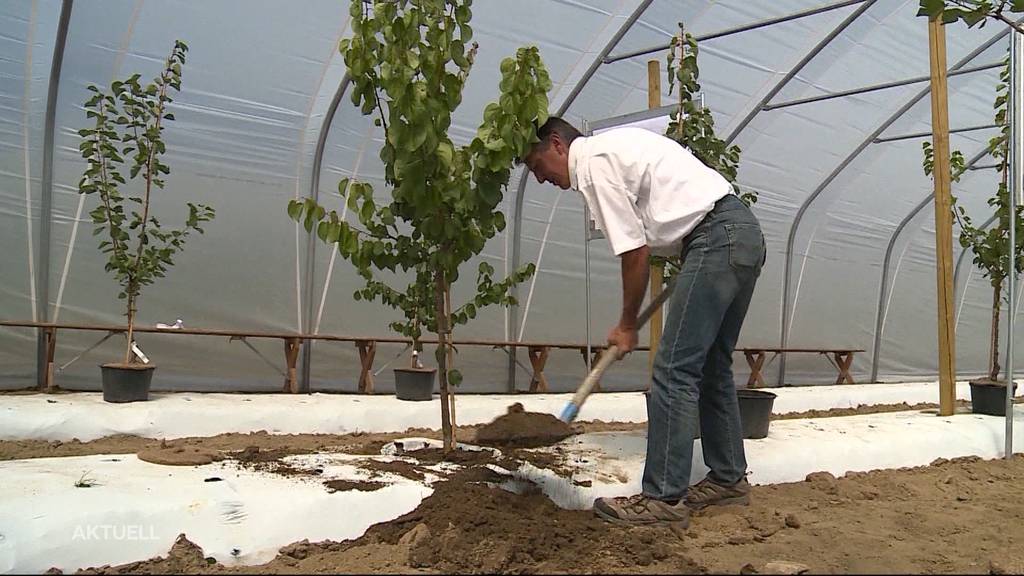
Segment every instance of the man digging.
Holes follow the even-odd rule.
[[[725,179],[676,142],[641,128],[621,127],[587,138],[563,119],[551,116],[538,130],[539,140],[523,160],[539,182],[580,191],[597,225],[604,233],[621,262],[623,303],[620,321],[608,332],[608,344],[617,346],[622,357],[638,344],[637,316],[649,281],[649,255],[681,255],[682,263],[653,367],[653,382],[647,398],[648,418],[647,447],[641,495],[595,500],[594,512],[604,519],[627,524],[671,523],[688,526],[690,511],[713,505],[748,504],[750,487],[746,479],[746,463],[731,358],[766,254],[761,225]],[[711,470],[705,479],[689,488],[698,407],[704,461]]]

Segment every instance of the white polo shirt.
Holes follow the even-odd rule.
[[[693,230],[719,199],[732,192],[732,187],[724,177],[698,160],[692,153],[673,140],[642,128],[622,127],[588,137],[577,137],[570,146],[568,163],[571,186],[582,194],[598,228],[604,232],[617,256],[646,244],[654,255],[677,256],[683,238]]]

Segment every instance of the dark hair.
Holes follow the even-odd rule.
[[[578,130],[569,123],[561,118],[556,116],[549,116],[546,122],[538,128],[536,133],[540,141],[533,144],[527,154],[535,151],[546,150],[550,143],[550,137],[553,133],[557,133],[568,147],[574,140],[582,135]],[[525,160],[525,156],[514,159],[517,164],[522,164]]]
[[[550,135],[556,132],[568,147],[574,140],[582,135],[579,131],[569,123],[561,118],[556,116],[549,116],[546,122],[538,128],[537,135],[540,141],[536,146],[546,145],[550,143]]]

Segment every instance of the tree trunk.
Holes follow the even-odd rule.
[[[453,441],[457,440],[456,396],[455,386],[449,388],[450,408],[450,422],[452,430]],[[449,346],[447,352],[447,370],[454,369],[453,347],[453,329],[449,328]],[[451,288],[450,284],[446,286],[445,299],[445,318],[450,321],[452,304],[451,301]]]
[[[447,283],[442,272],[438,272],[436,276],[435,293],[435,301],[437,316],[438,345],[436,355],[438,366],[439,385],[441,398],[441,411],[443,442],[443,450],[446,455],[454,449],[450,416],[449,393],[447,370],[447,354],[449,343],[449,335],[448,318],[445,312],[445,296],[447,289]]]
[[[127,343],[125,361],[126,364],[131,363],[132,357],[132,351],[133,333],[135,317],[135,295],[128,295],[128,322]]]
[[[1002,279],[997,279],[993,288],[993,297],[990,348],[989,379],[993,382],[997,382],[1001,368],[998,361],[999,351],[999,323],[1001,304],[1001,297]]]

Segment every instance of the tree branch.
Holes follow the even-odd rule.
[[[1016,21],[1011,20],[1007,18],[1003,15],[999,13],[998,19],[1002,21],[1018,32],[1024,34],[1024,28],[1021,24]]]

